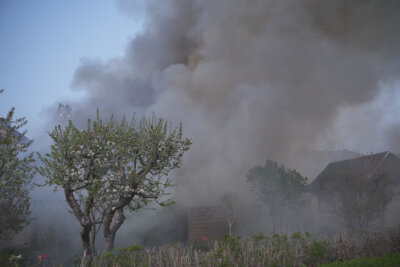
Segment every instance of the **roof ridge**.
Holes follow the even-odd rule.
[[[386,151],[385,155],[384,156],[378,163],[372,171],[367,177],[369,178],[373,176],[373,175],[377,170],[383,163],[387,157],[391,154],[389,151]]]
[[[366,155],[362,155],[358,157],[349,159],[334,161],[330,162],[327,166],[338,163],[349,161],[358,160],[362,158],[368,158],[382,154],[386,154],[383,156],[386,157],[391,154],[394,155],[392,152],[388,151],[382,151],[384,152],[380,152],[372,154]]]

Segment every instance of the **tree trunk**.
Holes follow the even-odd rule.
[[[123,209],[121,208],[116,211],[110,210],[106,216],[105,215],[104,226],[104,236],[106,244],[105,249],[106,252],[111,251],[114,247],[114,242],[116,233],[126,219],[123,213]],[[114,223],[113,224],[113,219],[116,214],[117,212],[117,218],[116,218]]]
[[[273,223],[273,232],[275,235],[276,231],[276,221],[275,214],[271,214],[271,216]]]
[[[84,250],[84,255],[86,255],[84,261],[92,261],[94,258],[93,251],[91,247],[91,242],[90,233],[92,229],[92,225],[90,223],[89,225],[83,226],[82,233],[81,231],[81,236],[82,246]]]
[[[383,209],[379,212],[378,219],[379,227],[382,228],[386,227],[385,226],[385,209]]]
[[[229,236],[232,236],[232,230],[233,220],[229,220],[228,222],[228,226]]]
[[[96,233],[97,231],[96,224],[93,224],[91,234],[91,248],[93,256],[95,257],[97,253],[96,252],[95,239],[96,241]]]
[[[83,261],[92,261],[94,258],[93,251],[91,247],[91,242],[90,233],[92,229],[93,223],[90,217],[91,203],[87,201],[86,205],[85,214],[80,208],[80,206],[73,193],[74,191],[70,190],[68,186],[64,187],[64,192],[67,202],[71,208],[75,216],[78,220],[82,227],[82,230],[80,234],[81,238],[82,246],[84,250],[84,255],[86,255],[86,259]]]
[[[115,234],[111,233],[106,237],[105,235],[105,243],[106,241],[105,247],[105,251],[112,251],[114,247],[115,235]]]

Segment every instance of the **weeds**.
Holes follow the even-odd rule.
[[[380,267],[387,267],[400,266],[400,253],[396,253],[396,254],[387,255],[379,257],[373,258],[368,257],[364,257],[343,262],[336,262],[328,264],[322,265],[319,267],[350,267],[359,266]]]
[[[167,266],[200,266],[220,267],[231,266],[265,266],[269,267],[278,266],[308,266],[312,267],[335,262],[345,262],[354,258],[375,257],[392,254],[400,252],[400,229],[381,232],[370,231],[354,232],[344,232],[328,238],[308,233],[295,232],[291,235],[277,234],[269,236],[258,234],[246,239],[235,237],[226,236],[218,240],[212,240],[198,241],[186,244],[178,243],[150,248],[146,248],[136,245],[113,250],[98,257],[90,266],[97,267],[108,266],[112,267],[139,266],[137,267]]]
[[[276,234],[269,236],[258,234],[244,240],[239,237],[226,236],[218,240],[212,240],[198,241],[186,244],[179,243],[147,249],[135,245],[107,253],[97,259],[94,266],[110,266],[114,267],[133,266],[216,266],[220,267],[231,266],[309,266],[313,266],[364,257],[373,257],[400,252],[400,230],[388,230],[384,232],[365,231],[361,232],[345,232],[329,238],[307,233],[296,232],[289,236],[284,234]]]

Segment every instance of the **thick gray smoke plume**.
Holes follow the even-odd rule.
[[[174,122],[183,121],[185,135],[192,138],[194,144],[185,159],[184,166],[177,175],[180,183],[178,198],[188,204],[201,204],[207,195],[208,200],[220,196],[221,191],[247,192],[245,178],[248,169],[269,159],[285,163],[291,168],[302,168],[298,162],[300,151],[343,146],[347,144],[346,140],[355,140],[354,146],[366,146],[359,149],[390,149],[391,141],[399,137],[399,129],[392,120],[390,125],[379,122],[386,112],[384,105],[392,98],[386,96],[396,94],[400,65],[400,1],[390,0],[319,1],[315,0],[198,0],[164,0],[160,1],[145,1],[146,18],[143,32],[129,43],[124,57],[104,62],[85,60],[76,71],[73,84],[76,89],[86,91],[89,95],[83,102],[73,104],[73,118],[80,117],[83,123],[99,109],[104,114],[149,114],[153,112]],[[131,1],[121,0],[119,7],[136,9]],[[357,136],[363,137],[362,142],[357,142]]]

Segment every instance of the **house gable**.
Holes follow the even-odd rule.
[[[354,159],[335,162],[329,164],[308,187],[308,192],[319,194],[330,191],[334,186],[340,185],[342,176],[344,172],[354,172],[361,175],[365,179],[372,179],[378,175],[384,175],[395,183],[400,185],[400,158],[390,152],[383,152],[375,154],[361,157]]]

